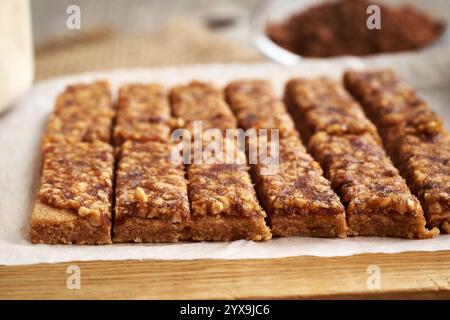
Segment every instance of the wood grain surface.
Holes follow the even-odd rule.
[[[308,256],[278,259],[250,260],[214,260],[168,261],[155,260],[139,261],[108,261],[78,262],[21,266],[0,266],[0,298],[5,299],[239,299],[256,298],[260,299],[331,298],[407,298],[450,299],[450,251],[438,252],[413,252],[397,254],[367,254],[344,257],[322,258]],[[74,264],[79,266],[81,271],[81,288],[77,290],[70,290],[66,288],[67,267]],[[381,271],[381,289],[370,290],[367,285],[367,268],[371,265],[377,265]]]

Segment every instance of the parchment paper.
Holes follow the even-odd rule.
[[[384,56],[363,59],[343,58],[328,60],[306,60],[296,67],[282,67],[269,64],[222,64],[168,67],[156,69],[138,69],[91,73],[69,76],[39,83],[12,109],[0,118],[0,264],[11,265],[87,260],[156,259],[199,259],[203,258],[224,259],[272,258],[304,255],[323,256],[341,256],[375,252],[394,253],[406,251],[450,250],[450,234],[427,240],[411,240],[363,237],[342,239],[326,239],[295,237],[273,239],[266,242],[237,241],[229,243],[132,244],[98,246],[34,245],[29,242],[27,236],[30,214],[38,184],[40,160],[39,141],[48,116],[52,109],[55,97],[67,84],[96,79],[108,79],[115,89],[123,82],[134,81],[158,81],[168,86],[196,79],[213,81],[218,85],[224,85],[230,80],[241,78],[269,78],[281,95],[284,82],[290,77],[326,75],[339,79],[342,71],[349,68],[393,67],[402,78],[415,86],[419,92],[446,121],[447,129],[450,122],[450,79],[449,46],[441,47],[419,53]]]

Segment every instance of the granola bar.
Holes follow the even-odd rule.
[[[292,121],[287,113],[283,104],[276,99],[270,85],[264,81],[240,81],[232,83],[226,87],[226,97],[238,120],[240,126],[244,129],[275,129],[280,128],[281,137],[278,142],[270,140],[270,135],[261,135],[250,139],[248,150],[259,152],[259,148],[265,148],[271,157],[272,149],[271,143],[277,143],[278,150],[278,164],[266,163],[260,159],[251,167],[259,198],[269,216],[271,231],[274,236],[307,236],[330,237],[346,237],[346,226],[344,209],[338,197],[333,191],[329,182],[323,177],[321,168],[305,150],[296,132]]]
[[[105,142],[110,142],[112,124],[115,113],[112,103],[109,83],[105,81],[99,81],[88,84],[78,84],[68,86],[57,98],[53,113],[50,117],[43,139],[43,144],[54,142],[66,141],[73,142],[90,142],[98,140]]]
[[[170,109],[164,88],[158,84],[151,83],[149,84],[129,84],[121,86],[119,90],[119,95],[118,110],[116,124],[114,131],[114,136],[117,146],[126,140],[146,142],[147,141],[153,141],[168,142],[171,128]]]
[[[388,142],[388,135],[392,135],[395,131],[401,134],[433,135],[439,133],[443,130],[443,122],[415,92],[413,88],[399,81],[395,75],[391,70],[382,70],[380,71],[367,72],[347,71],[344,75],[344,82],[346,87],[358,100],[362,105],[369,118],[377,125],[384,140]]]
[[[326,132],[333,135],[342,134],[356,134],[369,133],[378,138],[377,132],[375,127],[366,117],[362,109],[345,90],[343,86],[338,82],[327,78],[307,79],[296,78],[289,81],[286,86],[284,99],[289,111],[293,117],[296,123],[302,123],[298,127],[305,141],[308,141],[312,135],[318,132]]]
[[[249,80],[247,81],[236,81],[229,84],[225,89],[225,93],[227,101],[237,119],[241,128],[247,129],[278,129],[281,136],[297,135],[293,121],[287,112],[282,102],[277,99],[270,85],[267,81],[259,80]]]
[[[226,241],[239,239],[260,240],[271,239],[271,233],[264,220],[266,215],[258,203],[248,170],[244,153],[234,137],[221,137],[219,141],[214,141],[218,146],[220,156],[215,153],[210,156],[207,152],[202,162],[193,161],[188,167],[187,172],[189,201],[190,199],[192,221],[190,232],[192,240],[219,241]],[[223,98],[222,92],[210,84],[197,82],[193,82],[187,85],[174,87],[170,93],[172,113],[183,120],[187,128],[193,133],[193,121],[201,121],[203,130],[214,128],[224,133],[228,130],[235,131],[237,127],[235,118]],[[204,151],[214,142],[205,140],[200,141],[200,148]],[[225,160],[225,155],[232,155],[231,162]],[[194,149],[198,148],[196,143]]]
[[[260,206],[248,172],[248,167],[245,163],[245,155],[233,141],[223,141],[223,153],[237,153],[240,160],[233,163],[226,163],[219,161],[211,161],[201,164],[191,164],[187,170],[189,197],[191,205],[192,224],[190,232],[193,240],[220,241],[227,241],[240,239],[257,240],[271,239],[271,233],[264,220],[266,214]],[[225,150],[230,147],[234,150]]]
[[[222,133],[228,129],[237,128],[236,120],[223,98],[223,93],[212,85],[207,83],[197,82],[194,81],[186,85],[181,85],[173,87],[170,93],[171,110],[174,116],[180,119],[184,123],[183,127],[187,128],[194,136],[194,121],[201,121],[202,130],[213,129],[219,129]]]
[[[44,147],[44,156],[41,183],[31,220],[30,238],[33,243],[40,243],[55,244],[60,243],[69,244],[73,243],[80,244],[106,244],[111,243],[111,208],[113,165],[113,151],[111,146],[98,140],[91,143],[79,142],[69,143],[65,142],[47,143]]]
[[[187,191],[187,182],[182,164],[175,164],[171,158],[172,146],[166,143],[154,142],[143,142],[127,141],[122,145],[116,181],[116,216],[114,224],[114,242],[174,242],[187,238],[186,233],[190,220],[189,205]]]
[[[378,142],[371,134],[353,135],[331,135],[324,132],[319,132],[310,139],[309,147],[313,155],[321,164],[333,187],[339,195],[346,208],[349,235],[402,237],[407,238],[429,238],[437,235],[439,231],[435,228],[429,230],[425,228],[425,219],[419,201],[412,195],[405,182],[391,162]]]
[[[363,72],[350,71],[345,74],[344,79],[346,86],[352,94],[360,100],[367,113],[379,127],[385,145],[389,154],[402,174],[407,180],[414,194],[419,198],[424,209],[429,227],[439,227],[442,232],[450,233],[450,190],[449,186],[450,164],[450,142],[449,135],[443,127],[442,121],[416,93],[411,87],[400,82],[393,72],[389,70],[381,70],[383,71]]]
[[[432,136],[422,136],[406,135],[400,140],[399,147],[397,154],[397,160],[400,169],[403,173],[409,184],[411,189],[420,200],[424,209],[429,227],[437,227],[443,232],[450,233],[450,136],[447,132]]]
[[[269,163],[259,162],[252,166],[252,170],[259,198],[268,214],[272,233],[276,236],[303,236],[326,237],[346,237],[347,231],[344,208],[339,198],[332,189],[329,181],[323,177],[323,173],[320,167],[306,151],[297,135],[279,139],[279,164],[275,165]],[[250,142],[255,144],[257,139],[260,146],[271,142],[261,142],[266,137],[262,136]]]

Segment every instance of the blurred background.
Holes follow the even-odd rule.
[[[250,42],[250,14],[265,1],[257,0],[102,0],[31,0],[33,32],[35,48],[35,80],[71,73],[116,68],[158,66],[172,64],[242,61],[258,61],[264,59]],[[71,30],[66,27],[66,21],[69,15],[66,11],[71,4],[79,6],[81,14],[81,30]]]

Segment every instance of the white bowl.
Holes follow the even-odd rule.
[[[304,58],[281,47],[271,40],[266,33],[266,28],[268,24],[283,21],[299,11],[303,11],[310,7],[330,0],[300,0],[294,1],[284,0],[278,0],[272,1],[266,0],[261,2],[253,13],[251,20],[251,30],[253,41],[257,48],[268,58],[283,65],[294,65]],[[427,47],[419,50],[425,50],[431,47],[440,46],[449,41],[450,37],[449,23],[450,23],[450,0],[431,0],[427,1],[419,0],[390,0],[388,1],[378,1],[376,2],[392,5],[400,5],[407,4],[415,7],[421,11],[440,21],[446,23],[446,28],[442,35],[435,41]],[[382,53],[383,55],[400,54],[398,53]]]

